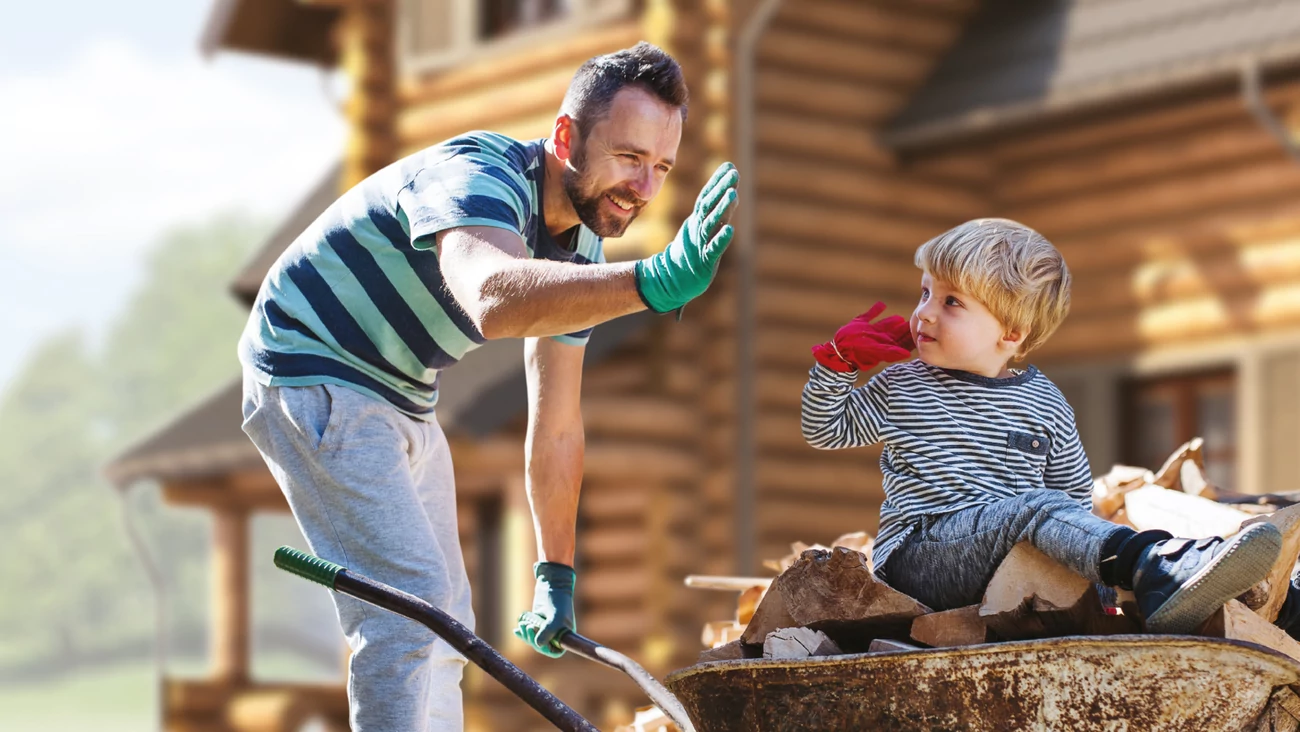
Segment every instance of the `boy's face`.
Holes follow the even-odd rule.
[[[1009,376],[1006,365],[1023,341],[1023,335],[1016,333],[1007,333],[997,319],[979,301],[925,272],[922,278],[920,300],[909,322],[920,360],[937,367],[955,369],[992,377]]]

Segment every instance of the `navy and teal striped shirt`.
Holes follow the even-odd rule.
[[[438,397],[438,374],[484,342],[483,336],[453,298],[444,283],[435,246],[435,233],[456,227],[487,226],[515,231],[523,238],[529,257],[584,264],[604,261],[601,237],[579,224],[564,248],[549,235],[543,215],[544,139],[523,142],[490,132],[474,132],[436,144],[378,171],[340,197],[288,247],[271,268],[261,288],[238,349],[241,362],[262,384],[278,386],[341,384],[386,401],[408,415],[431,421]],[[585,345],[591,329],[555,338],[574,345]]]
[[[835,449],[883,443],[881,467],[885,497],[872,556],[874,568],[882,569],[889,555],[913,530],[921,518],[992,503],[1037,489],[1062,489],[1091,512],[1091,473],[1070,406],[1056,386],[1033,366],[1011,377],[993,378],[931,366],[917,359],[885,368],[861,388],[855,388],[856,373],[839,373],[815,364],[802,394],[802,430],[807,443],[818,449]]]

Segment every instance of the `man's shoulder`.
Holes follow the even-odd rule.
[[[486,165],[509,168],[522,174],[539,165],[544,139],[519,140],[500,133],[482,130],[474,130],[439,142],[412,154],[410,158],[418,161],[422,167],[433,165],[463,156],[473,156]]]

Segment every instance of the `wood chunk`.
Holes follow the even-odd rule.
[[[826,547],[819,545],[810,546],[802,542],[793,542],[791,545],[791,552],[780,559],[763,561],[763,566],[779,573],[783,572],[793,564],[803,552],[811,548],[825,549]]]
[[[1182,463],[1179,472],[1179,482],[1182,492],[1188,494],[1216,501],[1217,493],[1209,483],[1202,468],[1195,461],[1189,460]]]
[[[1140,530],[1163,529],[1177,537],[1190,538],[1202,538],[1212,536],[1227,536],[1237,532],[1243,522],[1252,516],[1234,508],[1206,499],[1154,486],[1147,486],[1128,493],[1125,497],[1125,507],[1129,521]]]
[[[1275,706],[1284,711],[1300,724],[1300,697],[1290,687],[1279,687],[1274,693],[1270,701],[1270,706]]]
[[[731,621],[717,621],[706,623],[702,632],[701,639],[704,646],[708,648],[714,648],[739,639],[744,630],[744,625]]]
[[[907,637],[913,617],[930,612],[922,603],[893,589],[875,577],[862,553],[841,547],[830,550],[807,550],[790,568],[776,578],[743,636],[745,642],[750,643],[781,627],[801,626],[822,630],[848,651],[864,648],[873,637]],[[764,612],[776,596],[781,599],[781,610],[793,622],[775,623]]]
[[[701,651],[697,662],[702,663],[712,661],[735,660],[754,657],[739,639],[719,646]]]
[[[1139,627],[1135,617],[1106,614],[1094,584],[1067,567],[1046,556],[1027,542],[1021,542],[1014,547],[999,567],[987,588],[978,613],[994,637],[1003,640],[1018,640],[1078,634],[1105,635],[1136,632]]]
[[[1300,728],[1300,719],[1296,715],[1296,706],[1300,704],[1300,699],[1289,687],[1283,686],[1275,689],[1269,701],[1257,719],[1245,728],[1244,732],[1297,732]]]
[[[825,633],[808,628],[784,628],[770,633],[763,643],[763,659],[796,659],[820,656],[840,655],[843,651]]]
[[[1243,601],[1265,620],[1272,622],[1276,619],[1288,592],[1291,575],[1300,552],[1300,504],[1277,511],[1271,515],[1255,517],[1247,520],[1241,526],[1264,522],[1274,525],[1283,535],[1282,547],[1278,558],[1263,581],[1247,592]]]
[[[1121,465],[1115,465],[1110,472],[1094,481],[1092,493],[1093,510],[1098,516],[1109,519],[1124,507],[1124,497],[1126,493],[1151,483],[1155,478],[1150,471],[1143,468]]]
[[[792,542],[791,547],[791,553],[777,560],[764,560],[763,566],[779,573],[786,570],[806,551],[811,549],[826,550],[841,546],[850,549],[861,552],[867,557],[868,566],[870,566],[870,557],[874,539],[868,532],[860,531],[842,535],[833,541],[829,547],[821,544],[808,545],[802,542]]]
[[[741,637],[741,641],[750,645],[761,646],[767,634],[781,628],[799,626],[787,609],[784,595],[775,582],[765,594],[755,610]]]
[[[668,716],[655,706],[637,708],[632,724],[615,728],[615,732],[679,732],[679,728],[674,724]]]
[[[1204,439],[1196,437],[1174,451],[1159,470],[1154,475],[1153,483],[1167,489],[1180,490],[1180,482],[1181,470],[1183,463],[1190,461],[1203,470],[1204,466],[1202,447]]]
[[[919,647],[911,644],[891,639],[876,639],[870,642],[868,653],[875,653],[924,650]]]
[[[950,647],[985,643],[988,639],[988,629],[984,619],[979,615],[980,605],[972,605],[966,607],[918,616],[913,621],[909,635],[913,640],[931,647]]]
[[[1230,600],[1227,604],[1207,620],[1198,631],[1200,635],[1245,641],[1258,644],[1285,654],[1296,660],[1300,660],[1300,643],[1293,639],[1284,631],[1258,615],[1238,600]]]
[[[873,569],[871,562],[871,555],[874,544],[874,538],[866,532],[855,532],[842,535],[832,542],[832,547],[842,547],[860,552],[865,556],[868,567]]]

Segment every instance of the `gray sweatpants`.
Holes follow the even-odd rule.
[[[889,585],[935,610],[946,610],[979,603],[998,566],[1017,543],[1027,541],[1044,553],[1095,583],[1100,582],[1099,569],[1100,554],[1105,541],[1116,532],[1126,528],[1095,516],[1062,491],[1042,488],[1000,502],[921,519],[919,526],[890,554],[880,575]]]
[[[244,384],[243,428],[255,444],[282,489],[313,554],[425,599],[473,629],[469,584],[459,543],[452,463],[446,438],[437,423],[411,419],[388,404],[339,386],[267,387],[246,376]],[[351,650],[348,685],[352,729],[357,732],[458,732],[464,727],[460,683],[465,660],[448,645],[414,621],[337,593],[333,595],[341,626]]]

